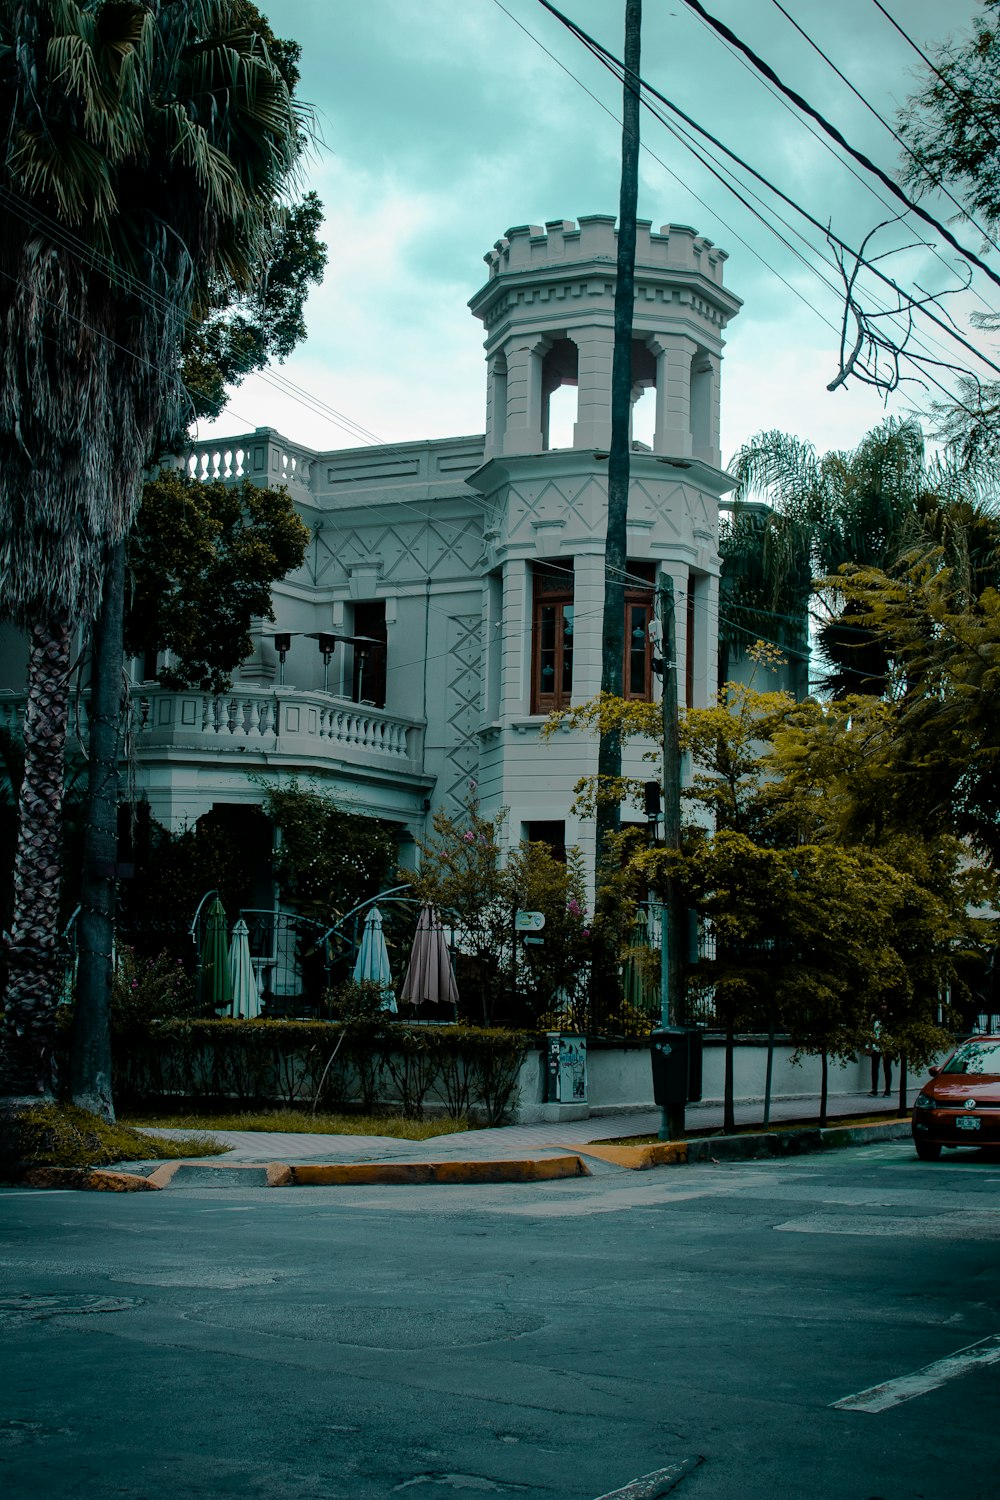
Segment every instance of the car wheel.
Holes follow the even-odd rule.
[[[914,1140],[916,1153],[921,1161],[929,1162],[938,1160],[941,1156],[942,1148],[940,1144],[923,1140]]]

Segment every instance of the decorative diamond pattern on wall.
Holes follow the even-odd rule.
[[[593,520],[593,507],[588,498],[588,493],[595,485],[594,475],[557,478],[523,488],[512,483],[509,487],[508,518],[509,531],[513,532],[526,522],[539,519],[563,519],[573,515],[584,529],[589,529]]]
[[[481,614],[450,616],[447,624],[448,670],[445,701],[446,764],[443,806],[448,815],[456,816],[466,799],[469,779],[475,776],[478,768],[478,729],[481,713],[481,661],[482,655]]]
[[[450,566],[463,575],[476,570],[482,547],[482,521],[477,517],[456,517],[454,522],[440,521],[404,523],[386,526],[338,527],[328,521],[323,530],[315,534],[310,556],[313,585],[344,583],[347,567],[369,560],[382,562],[381,581],[412,582],[438,575]]]

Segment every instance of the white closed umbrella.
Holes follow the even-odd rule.
[[[353,974],[355,982],[369,981],[378,984],[381,992],[381,1009],[396,1013],[397,1008],[381,914],[376,905],[372,906],[366,917]]]
[[[234,926],[228,955],[229,973],[232,994],[231,1011],[233,1018],[253,1019],[261,1014],[260,996],[250,956],[248,926],[241,917]]]

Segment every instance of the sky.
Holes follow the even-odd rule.
[[[299,94],[315,111],[316,141],[304,165],[302,186],[315,189],[325,205],[329,266],[307,305],[308,338],[285,364],[244,382],[217,423],[201,425],[199,437],[223,437],[268,424],[293,441],[319,450],[483,432],[485,401],[483,330],[466,305],[487,278],[483,255],[509,226],[618,211],[622,86],[535,0],[257,0],[277,34],[297,39],[303,48]],[[886,416],[925,410],[934,391],[911,383],[884,405],[879,393],[857,384],[827,392],[836,371],[843,302],[818,256],[830,252],[814,230],[804,265],[644,110],[638,214],[654,224],[689,223],[729,252],[725,282],[746,304],[727,331],[722,390],[724,461],[755,432],[780,428],[826,450],[850,448]],[[641,75],[852,245],[898,211],[877,198],[680,0],[644,0]],[[773,0],[705,0],[706,5],[885,170],[894,174],[901,153],[895,140],[794,28]],[[923,75],[920,58],[869,0],[782,0],[782,5],[870,104],[889,122]],[[895,251],[882,267],[899,279],[932,291],[959,287],[955,254],[925,225],[895,222],[877,234],[871,251]],[[970,30],[977,0],[883,0],[885,7],[923,49]],[[563,0],[562,10],[616,55],[622,55],[624,0]],[[978,273],[972,289],[949,300],[950,313],[964,324],[970,309],[1000,302],[1000,291]],[[979,250],[976,230],[954,225],[958,238]],[[940,218],[955,210],[928,198]]]

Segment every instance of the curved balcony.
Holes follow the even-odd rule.
[[[377,708],[357,704],[328,693],[281,686],[267,687],[237,685],[223,696],[193,691],[170,692],[152,683],[133,688],[131,712],[135,748],[141,761],[165,752],[184,752],[212,760],[235,752],[259,756],[263,761],[293,764],[352,763],[386,771],[420,776],[423,769],[423,724],[400,718]],[[19,730],[24,713],[24,697],[0,698],[0,723]],[[80,728],[86,723],[87,693],[83,695]]]

